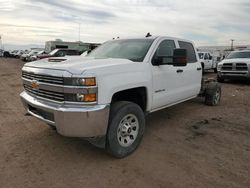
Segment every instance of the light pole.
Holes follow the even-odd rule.
[[[79,22],[79,27],[78,36],[79,34],[78,39],[80,43],[80,36],[81,28],[81,24]]]
[[[235,40],[233,39],[231,39],[231,51],[233,51],[234,50],[233,45],[233,44]]]

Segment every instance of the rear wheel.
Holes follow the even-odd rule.
[[[217,73],[217,68],[214,68],[214,73]]]
[[[219,104],[221,99],[221,89],[220,85],[216,82],[213,82],[209,83],[206,89],[205,94],[205,104],[211,106],[215,106]]]
[[[137,104],[124,101],[117,102],[112,105],[110,115],[109,125],[107,135],[107,140],[106,149],[109,153],[115,157],[120,158],[125,157],[134,152],[139,145],[143,136],[145,125],[145,119],[144,114],[141,108]]]

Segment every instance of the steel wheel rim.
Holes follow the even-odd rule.
[[[139,123],[138,119],[135,115],[131,114],[127,114],[127,115],[123,117],[119,124],[117,131],[117,137],[119,144],[123,147],[128,147],[133,144],[136,139],[138,135],[139,129]]]
[[[218,89],[215,94],[214,102],[215,104],[219,103],[220,97],[220,91]]]

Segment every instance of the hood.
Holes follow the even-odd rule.
[[[30,67],[39,68],[50,69],[67,71],[71,73],[71,74],[78,75],[82,74],[85,71],[91,69],[108,67],[120,65],[125,64],[134,64],[136,63],[126,59],[115,59],[111,58],[105,59],[95,59],[91,57],[73,56],[64,56],[66,57],[54,58],[49,58],[31,62],[30,63],[26,63],[25,66]]]
[[[245,63],[250,64],[250,58],[237,58],[233,59],[226,59],[222,60],[219,64],[228,63]]]

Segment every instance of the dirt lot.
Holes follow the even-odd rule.
[[[73,138],[62,137],[44,123],[30,116],[25,116],[25,112],[19,99],[19,94],[22,90],[22,84],[20,79],[22,62],[15,59],[0,59],[0,95],[1,99],[0,106],[0,187],[4,188],[23,187],[101,187],[193,187],[250,187],[250,84],[242,82],[223,84],[223,97],[220,105],[216,107],[208,107],[203,104],[203,99],[199,98],[152,114],[147,117],[146,130],[142,144],[135,153],[124,159],[118,160],[111,157],[102,150],[97,149],[84,140]],[[208,72],[207,76],[215,76]]]

